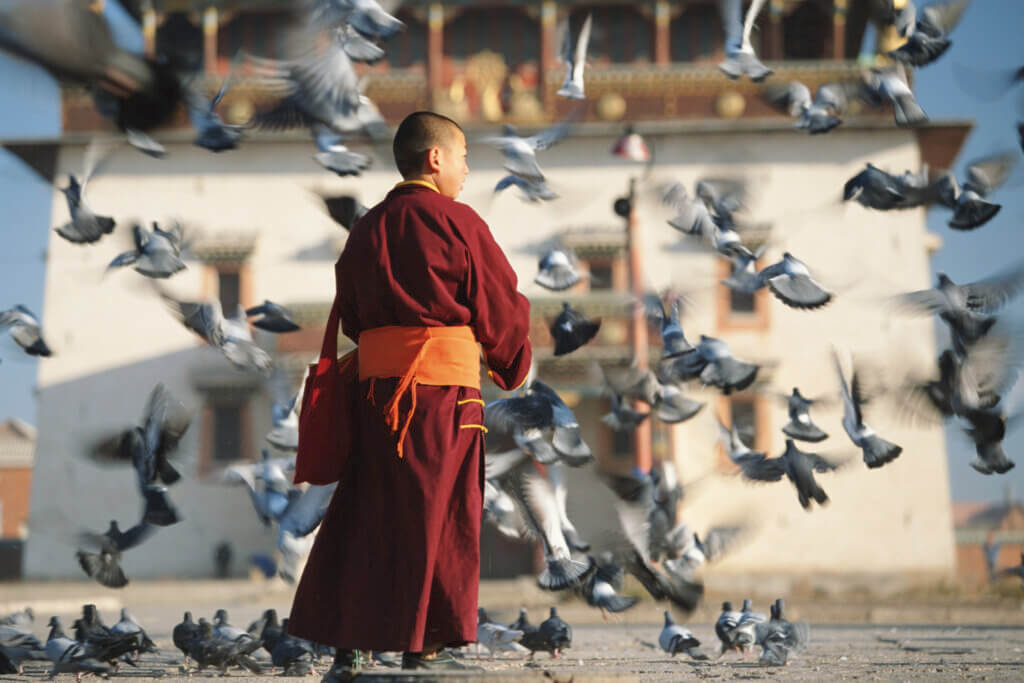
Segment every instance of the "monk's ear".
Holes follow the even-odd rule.
[[[442,152],[440,146],[433,146],[427,151],[426,158],[426,170],[432,173],[436,173],[440,172],[442,166],[441,161],[441,156]]]

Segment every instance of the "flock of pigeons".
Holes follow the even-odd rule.
[[[167,152],[147,134],[185,105],[197,132],[195,144],[215,152],[234,149],[250,129],[310,128],[317,162],[339,175],[358,175],[372,160],[345,147],[341,138],[361,131],[374,140],[388,139],[391,131],[363,90],[354,63],[376,61],[385,54],[379,45],[403,26],[373,0],[302,0],[289,60],[240,55],[212,101],[165,63],[118,48],[104,19],[80,0],[20,0],[0,7],[0,46],[40,64],[64,82],[88,86],[99,110],[123,131],[129,144],[157,159]],[[650,473],[602,477],[614,495],[621,529],[598,550],[580,536],[567,513],[566,469],[594,462],[574,413],[553,388],[535,378],[523,393],[487,404],[485,518],[508,537],[540,539],[546,561],[537,583],[548,591],[572,590],[603,612],[623,612],[637,601],[618,592],[628,572],[655,598],[692,612],[704,592],[695,572],[706,562],[719,558],[744,532],[743,527],[715,527],[701,537],[678,518],[683,488],[671,462],[659,462]],[[938,375],[891,388],[919,416],[963,420],[978,450],[972,466],[981,473],[1004,473],[1014,466],[1001,447],[1008,423],[1020,413],[1003,398],[1016,380],[1014,341],[995,329],[997,311],[1024,287],[1024,266],[979,282],[959,286],[941,274],[936,288],[899,296],[903,307],[939,316],[951,329],[952,345],[938,359]],[[671,425],[693,418],[704,405],[684,395],[684,383],[699,382],[728,394],[753,386],[759,366],[734,356],[725,341],[702,334],[695,345],[684,336],[681,298],[647,295],[640,304],[660,332],[663,354],[655,369],[602,368],[612,410],[601,420],[616,431],[631,431],[651,416]],[[115,520],[104,534],[83,533],[77,557],[84,571],[105,586],[122,587],[128,580],[120,566],[120,555],[181,518],[166,488],[182,478],[171,461],[191,416],[160,384],[151,395],[141,422],[97,443],[90,451],[98,459],[132,464],[144,508],[140,523],[122,533]],[[765,87],[765,96],[799,118],[797,127],[813,134],[833,130],[854,95],[872,104],[891,103],[897,125],[915,125],[926,120],[907,84],[902,65],[925,66],[941,56],[968,0],[936,1],[914,16],[911,0],[891,18],[908,41],[889,55],[898,65],[870,70],[859,82],[824,85],[813,98],[802,83]],[[701,180],[691,193],[679,182],[660,187],[662,200],[674,213],[669,226],[702,242],[732,264],[725,286],[748,296],[766,287],[785,306],[814,311],[835,297],[791,252],[758,271],[763,250],[745,246],[733,215],[744,206],[742,188]],[[1017,155],[1003,154],[972,162],[962,186],[951,172],[932,180],[927,169],[895,175],[870,165],[846,184],[843,197],[876,210],[896,210],[937,203],[952,210],[952,228],[974,230],[995,216],[1000,207],[987,199],[1011,173]],[[245,484],[259,519],[277,527],[283,577],[292,578],[335,487],[295,488],[287,477],[293,458],[273,458],[266,450],[260,462],[229,467],[223,481]],[[815,402],[794,389],[789,397],[786,450],[778,457],[752,451],[736,428],[720,427],[723,446],[744,477],[759,483],[789,479],[803,508],[829,500],[814,476],[846,464],[799,448],[796,442],[817,443],[828,437],[809,416]],[[299,329],[287,309],[273,302],[224,314],[217,299],[181,302],[154,285],[175,315],[238,368],[267,374],[273,361],[253,340],[250,325],[278,334]],[[806,641],[806,631],[785,621],[780,600],[767,617],[726,604],[716,629],[725,650],[763,646],[762,660],[776,664]],[[527,138],[511,128],[484,141],[502,152],[507,173],[494,190],[517,186],[527,201],[555,200],[536,157],[572,132],[569,120]],[[183,228],[133,225],[134,248],[115,258],[109,268],[131,267],[154,283],[186,269],[187,237]],[[86,201],[86,187],[114,149],[97,141],[88,147],[81,181],[72,175],[64,191],[71,219],[56,232],[74,244],[93,244],[115,230],[115,219],[96,213]],[[878,435],[863,420],[867,395],[857,367],[848,378],[836,356],[844,429],[870,469],[898,458],[901,448]],[[763,81],[772,74],[755,56],[749,33],[765,0],[754,0],[744,18],[740,0],[721,0],[729,48],[720,69],[729,77]],[[243,126],[225,124],[216,111],[242,62],[277,99]],[[249,652],[211,644],[211,638],[229,641],[226,616],[219,623],[198,623],[185,655],[212,666],[247,665]],[[562,54],[568,68],[559,96],[584,100],[584,70],[592,21],[588,15],[575,36],[565,25]],[[571,353],[593,339],[601,326],[566,303],[550,328],[557,356]],[[299,398],[278,383],[269,443],[286,454],[296,450]],[[585,277],[572,250],[556,249],[542,256],[535,282],[552,291],[565,291]],[[51,356],[36,317],[22,305],[0,313],[0,323],[29,355]],[[541,642],[555,655],[572,641],[553,609],[550,619],[534,629],[524,617],[509,627],[526,647]],[[61,644],[71,661],[115,662],[124,655],[64,638],[58,622],[49,641]],[[699,643],[667,614],[661,647],[691,654]],[[629,128],[611,151],[632,161],[652,159],[643,139]]]

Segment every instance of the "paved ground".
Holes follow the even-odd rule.
[[[808,649],[782,668],[761,667],[755,659],[731,655],[703,664],[684,657],[670,658],[653,646],[661,629],[661,607],[649,601],[620,616],[603,622],[599,613],[574,600],[559,604],[559,612],[574,628],[573,646],[561,660],[540,653],[531,664],[523,658],[480,659],[487,671],[483,681],[534,680],[588,681],[615,680],[673,681],[684,679],[774,679],[782,681],[865,680],[1024,680],[1024,612],[1019,595],[995,599],[890,601],[788,600],[791,619],[810,622],[812,640]],[[124,668],[113,677],[121,681],[187,680],[169,633],[185,608],[209,617],[218,606],[228,609],[233,623],[244,628],[268,606],[287,614],[290,592],[278,586],[244,582],[134,583],[122,592],[104,591],[88,584],[0,584],[0,611],[32,604],[37,612],[37,635],[45,638],[45,622],[52,612],[70,623],[84,601],[98,604],[107,623],[115,622],[120,605],[128,606],[162,649],[158,655],[147,655],[136,670]],[[544,619],[552,597],[515,583],[484,586],[480,600],[500,620],[512,621],[519,604],[527,604],[534,623]],[[709,602],[685,622],[711,653],[716,651],[713,623],[721,596],[709,596]],[[49,667],[29,664],[25,676],[0,677],[3,681],[45,678]],[[278,678],[279,670],[270,669],[261,677],[233,670],[231,678],[266,681]],[[367,679],[402,675],[397,671],[379,667]],[[769,598],[755,599],[755,606],[765,609]],[[213,673],[201,672],[194,679],[210,677]]]

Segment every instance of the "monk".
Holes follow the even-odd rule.
[[[357,342],[359,400],[357,404],[358,442],[327,511],[296,592],[288,627],[292,634],[337,648],[337,658],[323,681],[350,681],[363,666],[359,651],[403,651],[403,669],[468,670],[448,650],[476,640],[484,470],[484,408],[480,392],[481,349],[491,379],[505,391],[521,386],[530,367],[529,302],[517,290],[517,277],[486,224],[472,208],[456,201],[468,173],[466,138],[453,120],[428,111],[410,114],[398,128],[393,143],[395,162],[404,180],[354,225],[336,267],[339,314],[343,334]]]

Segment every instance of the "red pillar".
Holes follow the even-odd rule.
[[[654,49],[654,60],[657,65],[667,65],[671,63],[670,40],[671,9],[667,0],[657,0],[655,4],[654,16],[655,26]]]
[[[845,57],[845,40],[846,26],[847,0],[833,0],[833,23],[832,58],[836,60],[843,60]]]
[[[219,23],[217,7],[209,6],[204,11],[202,17],[203,43],[203,59],[204,71],[209,74],[216,72],[217,56],[217,43]]]
[[[636,214],[635,179],[631,179],[629,191],[630,211],[627,220],[627,246],[630,268],[630,287],[635,300],[641,301],[644,293],[642,227]],[[643,306],[636,305],[632,307],[630,334],[636,366],[641,369],[648,368],[648,352],[647,321]],[[650,417],[635,430],[634,441],[635,466],[638,471],[649,472],[652,466],[651,433]]]
[[[552,0],[542,0],[540,12],[540,58],[538,79],[539,83],[541,101],[544,109],[549,115],[554,116],[554,92],[547,87],[547,76],[558,68],[557,51],[559,47],[556,42],[557,4]]]
[[[142,33],[144,41],[144,54],[151,58],[155,56],[156,32],[157,23],[156,14],[151,5],[147,5],[144,9],[142,15]]]
[[[428,8],[427,62],[429,99],[433,102],[434,95],[443,88],[443,43],[444,9],[441,3],[431,3]]]

